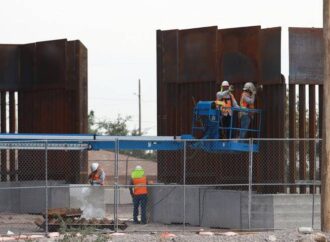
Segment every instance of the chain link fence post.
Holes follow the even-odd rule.
[[[315,201],[316,185],[315,183],[316,179],[315,181],[316,173],[316,152],[317,154],[316,150],[316,146],[317,148],[316,143],[318,141],[314,140],[314,166],[313,166],[314,168],[312,172],[313,172],[313,183],[312,204],[313,202],[312,209],[312,227],[314,230],[314,222],[315,206]]]
[[[186,140],[185,139],[183,148],[184,150],[184,164],[183,171],[184,169],[183,176],[183,205],[184,203],[183,212],[183,230],[185,233],[186,219],[186,185],[185,187],[186,183],[186,146],[187,148],[186,144]]]
[[[253,140],[251,137],[249,140],[249,177],[248,196],[248,227],[249,231],[251,228],[251,219],[252,195],[252,183],[253,169],[252,171],[253,163]]]
[[[119,142],[117,137],[115,140],[115,163],[114,180],[114,229],[116,233],[118,230],[118,188],[118,176],[119,150]]]
[[[45,141],[45,231],[47,236],[49,232],[48,223],[48,143],[49,142]]]

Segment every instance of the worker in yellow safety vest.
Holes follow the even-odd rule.
[[[141,207],[141,221],[142,225],[147,223],[146,217],[147,197],[148,192],[147,190],[147,186],[148,182],[146,176],[144,175],[144,171],[142,167],[138,165],[134,169],[131,174],[131,185],[129,189],[131,195],[133,199],[133,203],[134,207],[133,210],[133,217],[134,223],[140,223],[138,219],[139,211],[139,207]]]
[[[229,137],[230,130],[229,129],[231,120],[233,113],[231,108],[234,107],[239,107],[235,98],[233,94],[232,93],[234,90],[234,88],[231,84],[230,86],[228,81],[224,80],[221,84],[221,88],[219,92],[217,92],[216,97],[216,103],[217,107],[221,110],[221,125],[224,129],[223,136],[224,139],[228,139],[232,137]]]
[[[256,93],[256,89],[254,84],[252,82],[248,82],[244,84],[242,95],[241,93],[240,105],[242,109],[254,109],[254,105]],[[240,115],[241,130],[240,131],[240,139],[242,139],[246,138],[247,130],[249,127],[251,122],[252,114],[247,112],[241,112]]]

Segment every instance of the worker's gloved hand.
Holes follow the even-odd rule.
[[[234,86],[232,85],[230,85],[228,90],[231,92],[235,91],[234,90]]]

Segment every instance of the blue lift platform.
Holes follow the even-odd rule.
[[[70,150],[155,150],[168,151],[183,150],[184,146],[190,149],[196,149],[214,153],[221,152],[259,152],[259,143],[251,143],[248,139],[244,141],[232,138],[234,134],[244,130],[236,126],[235,115],[232,116],[229,128],[221,126],[221,113],[213,101],[201,101],[196,104],[193,112],[192,129],[192,134],[179,136],[159,136],[155,137],[141,136],[111,136],[87,134],[0,134],[0,149],[31,149]],[[255,109],[250,109],[232,108],[233,113],[245,112],[252,116],[259,116],[257,123],[258,129],[245,129],[256,134],[256,137],[260,138],[261,116],[261,110]],[[221,139],[221,133],[227,129],[229,132],[229,139]],[[197,137],[198,132],[202,134],[202,137]]]
[[[262,119],[262,111],[259,109],[231,108],[232,115],[230,117],[230,125],[226,128],[222,123],[222,117],[221,112],[214,101],[199,101],[196,105],[193,112],[192,129],[192,135],[183,135],[182,138],[187,139],[196,139],[199,133],[203,135],[199,138],[202,140],[219,140],[216,142],[211,142],[203,143],[202,147],[209,152],[259,152],[259,142]],[[241,115],[249,115],[251,120],[250,128],[246,129],[242,128],[238,125],[239,117]],[[248,138],[240,139],[239,134],[243,131],[250,132],[251,135],[256,138],[256,142],[250,143]],[[226,132],[228,137],[224,137]],[[201,147],[197,144],[195,145]]]

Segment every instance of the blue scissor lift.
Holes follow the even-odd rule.
[[[196,105],[193,111],[192,130],[192,134],[187,135],[183,135],[179,137],[167,136],[147,137],[149,136],[132,136],[128,137],[122,136],[110,136],[86,134],[29,134],[0,134],[0,149],[40,149],[59,150],[63,149],[70,150],[161,150],[167,151],[172,150],[182,150],[185,142],[188,148],[193,149],[199,149],[208,152],[259,152],[259,143],[255,143],[243,142],[234,138],[232,133],[244,130],[235,125],[234,115],[231,116],[230,128],[221,126],[221,112],[216,106],[214,101],[199,101]],[[250,109],[232,108],[232,113],[244,112],[254,116],[259,116],[257,122],[254,120],[251,125],[253,127],[257,123],[257,129],[251,128],[245,130],[254,133],[256,138],[260,138],[261,116],[261,110],[255,109]],[[229,130],[229,139],[225,140],[221,138],[220,133],[225,130]],[[197,133],[203,134],[199,137]]]
[[[197,138],[204,140],[203,144],[196,142],[195,147],[201,147],[210,152],[259,152],[259,141],[250,143],[248,139],[241,140],[233,134],[238,134],[242,131],[250,132],[255,138],[260,138],[260,134],[262,117],[262,113],[260,109],[231,108],[232,114],[230,117],[230,123],[229,127],[224,127],[222,124],[222,119],[221,112],[214,101],[199,101],[196,105],[193,112],[192,129],[192,134],[181,136],[185,139],[191,139],[195,140]],[[251,121],[252,119],[250,126],[253,128],[244,129],[238,126],[239,119],[235,117],[243,114],[250,115]],[[223,133],[225,132],[229,133],[229,137],[223,138]]]

